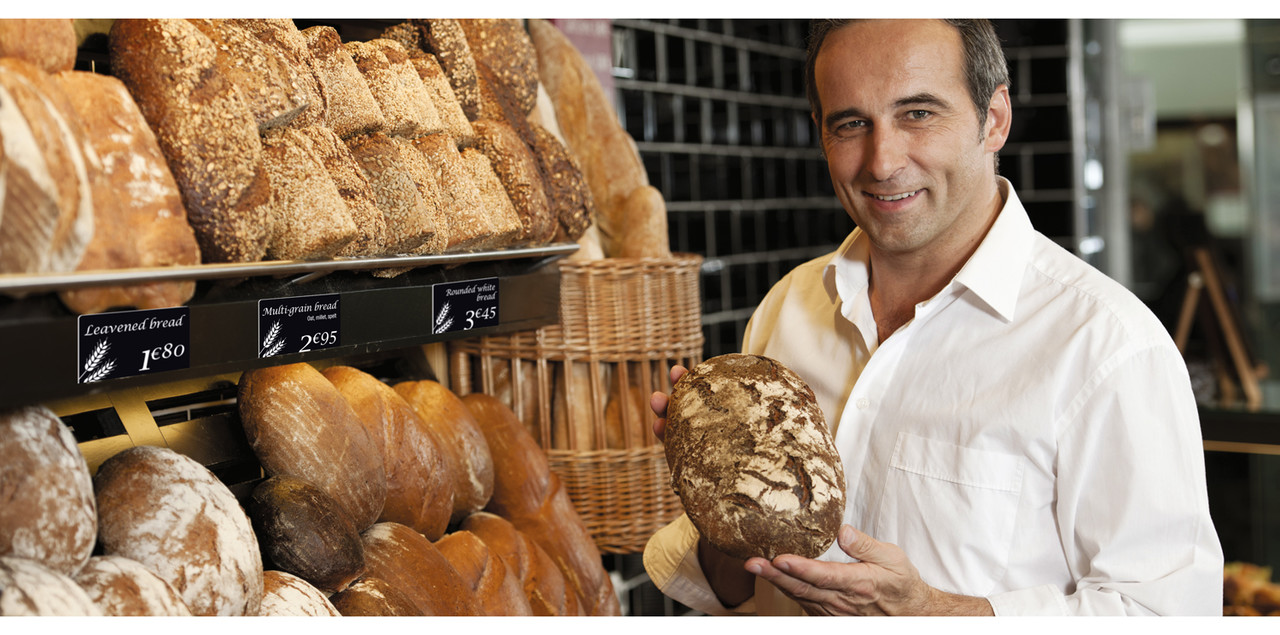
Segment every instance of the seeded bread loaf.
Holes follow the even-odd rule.
[[[232,20],[222,19],[192,19],[188,21],[213,42],[217,51],[215,64],[219,70],[241,94],[261,132],[287,125],[310,106],[309,98],[315,97],[304,89],[306,85],[298,67],[290,62],[278,49],[265,43],[255,35]]]
[[[311,126],[324,123],[328,104],[327,96],[320,85],[306,40],[291,18],[277,19],[231,19],[226,21],[249,33],[281,55],[296,78],[295,94],[301,96],[308,104],[289,125],[294,126]]]
[[[298,130],[309,138],[316,156],[323,165],[342,199],[345,203],[355,226],[355,237],[336,253],[340,256],[358,257],[383,255],[387,240],[387,224],[382,212],[375,203],[373,190],[367,177],[356,161],[350,150],[337,133],[327,126],[307,126]]]
[[[532,42],[520,19],[487,19],[459,19],[458,23],[465,34],[473,56],[478,63],[482,63],[489,67],[500,81],[511,91],[522,116],[528,115],[535,105],[538,80],[537,55]]]
[[[404,164],[399,145],[388,135],[381,133],[346,138],[346,144],[357,165],[368,180],[375,205],[381,210],[386,226],[386,241],[384,253],[388,255],[412,253],[433,238],[436,231],[434,211],[421,196],[415,183]]]
[[[477,83],[475,60],[464,32],[456,19],[416,19],[411,22],[418,25],[423,34],[423,41],[429,49],[427,51],[435,54],[447,76],[463,111],[470,120],[475,121],[479,110],[480,98]]]
[[[270,181],[272,194],[270,206],[274,214],[273,230],[265,256],[274,260],[316,260],[328,258],[339,252],[359,234],[349,208],[321,159],[310,136],[291,127],[269,132],[263,136],[262,166]]]
[[[311,65],[326,103],[323,121],[343,139],[356,135],[383,132],[387,126],[387,121],[363,76],[352,57],[343,44],[337,31],[332,26],[316,25],[300,31],[311,53]]]
[[[521,221],[523,228],[518,243],[530,245],[540,245],[548,243],[554,237],[558,223],[552,215],[546,196],[540,169],[528,147],[510,127],[500,121],[480,120],[472,123],[477,135],[478,147],[489,159]]]
[[[495,248],[513,245],[518,241],[523,231],[523,224],[513,203],[507,195],[506,190],[487,156],[477,148],[467,147],[460,150],[463,166],[478,190],[483,207],[488,213],[492,230],[492,239],[486,242],[486,246]]]

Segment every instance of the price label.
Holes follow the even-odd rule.
[[[258,300],[258,358],[266,358],[295,353],[302,353],[336,347],[341,344],[341,332],[338,294],[266,299]]]
[[[77,383],[85,384],[149,373],[185,369],[190,368],[190,314],[188,306],[162,309],[127,311],[82,315],[77,318],[78,338]]]
[[[432,333],[437,334],[471,330],[477,328],[495,326],[499,325],[499,295],[498,290],[499,278],[494,277],[482,279],[445,283],[432,284]]]

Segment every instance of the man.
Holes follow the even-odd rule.
[[[1222,552],[1209,515],[1197,411],[1184,364],[1166,331],[1132,294],[1034,230],[1010,183],[996,174],[996,155],[1007,138],[1012,117],[1005,63],[993,30],[985,21],[846,21],[820,23],[811,35],[807,78],[813,113],[837,196],[858,227],[835,252],[796,268],[772,289],[746,327],[743,351],[775,358],[794,370],[812,386],[833,432],[848,482],[844,523],[836,543],[817,561],[792,555],[736,561],[710,547],[683,516],[656,534],[645,549],[645,565],[658,588],[678,601],[708,613],[815,614],[1221,614]],[[665,416],[666,396],[658,392],[651,403],[659,417]]]

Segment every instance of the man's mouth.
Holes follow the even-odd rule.
[[[866,194],[875,199],[888,202],[891,202],[905,199],[915,195],[922,190],[913,191],[889,195],[880,195],[868,192]]]

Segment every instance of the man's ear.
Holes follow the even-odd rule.
[[[1012,110],[1007,85],[1002,84],[994,91],[988,106],[986,129],[983,136],[983,142],[987,152],[998,152],[1007,141],[1011,127]]]

